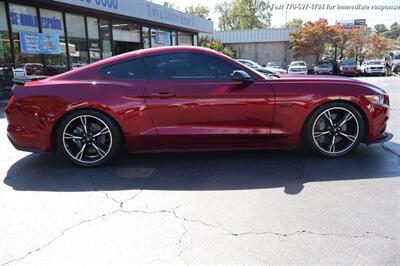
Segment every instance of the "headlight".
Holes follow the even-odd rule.
[[[365,95],[365,98],[371,103],[376,105],[380,105],[383,106],[384,104],[384,96],[382,95]]]

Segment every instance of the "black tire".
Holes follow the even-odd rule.
[[[363,118],[359,111],[355,107],[348,103],[342,102],[332,102],[322,106],[313,112],[307,120],[305,127],[305,139],[309,147],[322,156],[334,158],[340,157],[345,155],[356,149],[364,137],[365,131],[365,123]],[[341,126],[338,126],[346,119],[348,112],[351,113],[350,118],[346,123]],[[328,112],[331,119],[330,121],[326,115]],[[338,147],[335,146],[339,143]],[[333,150],[331,149],[333,145]]]
[[[93,110],[79,110],[66,115],[59,124],[56,137],[58,152],[70,161],[80,166],[87,167],[94,167],[106,164],[114,158],[119,152],[122,141],[122,135],[117,124],[107,116],[100,112]],[[74,156],[74,151],[79,151],[78,156]]]

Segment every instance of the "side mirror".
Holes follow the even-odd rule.
[[[245,82],[249,82],[253,81],[253,78],[246,72],[242,70],[234,70],[231,76],[234,81]]]

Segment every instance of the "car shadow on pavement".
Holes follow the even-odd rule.
[[[77,167],[54,155],[39,155],[31,154],[18,161],[9,168],[4,183],[19,191],[104,191],[138,189],[155,190],[231,190],[276,188],[283,187],[286,194],[296,194],[300,193],[305,183],[338,180],[343,181],[360,179],[398,177],[400,173],[400,157],[394,152],[378,144],[367,147],[363,144],[355,151],[348,156],[338,159],[326,159],[308,153],[296,151],[248,151],[214,152],[170,153],[146,154],[123,154],[110,164],[104,167],[88,169]],[[391,143],[392,146],[400,146],[396,143]]]

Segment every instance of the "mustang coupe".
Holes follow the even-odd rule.
[[[385,91],[373,85],[347,78],[337,78],[326,76],[271,75],[265,76],[228,57],[209,49],[194,47],[166,47],[134,51],[100,61],[84,67],[42,80],[16,84],[5,112],[8,122],[8,137],[17,149],[44,152],[59,152],[76,164],[88,167],[102,165],[116,156],[123,146],[134,152],[178,151],[244,149],[292,149],[304,145],[327,157],[339,157],[351,152],[362,142],[369,144],[389,140],[392,134],[385,132],[389,113],[389,99]]]

